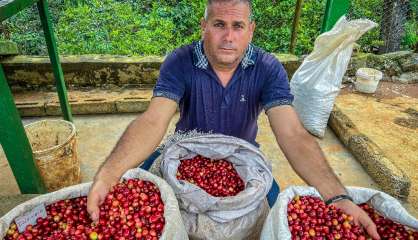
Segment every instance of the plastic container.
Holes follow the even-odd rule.
[[[376,90],[379,82],[382,78],[384,74],[380,71],[375,69],[369,68],[359,68],[356,73],[356,79],[355,86],[356,90],[357,90],[364,93],[374,93]]]
[[[49,192],[57,190],[61,188],[77,184],[79,184],[81,180],[80,171],[80,162],[77,156],[76,139],[76,132],[75,125],[70,122],[62,120],[42,120],[26,125],[25,129],[31,145],[35,162],[40,172],[40,174]]]

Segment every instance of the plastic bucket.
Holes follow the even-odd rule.
[[[74,185],[80,183],[81,179],[80,172],[80,163],[77,156],[76,139],[76,132],[75,125],[70,122],[62,120],[42,120],[26,125],[25,129],[31,145],[35,163],[37,166],[48,191],[54,191],[64,187]]]
[[[382,78],[384,74],[380,71],[375,69],[369,68],[361,68],[357,70],[356,75],[356,79],[355,86],[356,90],[357,90],[364,93],[374,93],[376,90],[379,82]]]

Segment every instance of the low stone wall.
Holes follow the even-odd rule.
[[[379,70],[383,72],[383,80],[388,81],[406,83],[418,83],[418,53],[414,53],[410,51],[401,51],[397,52],[379,55],[372,54],[358,53],[353,56],[348,67],[346,74],[347,78],[345,79],[346,81],[354,77],[357,69],[364,67],[374,68]]]
[[[61,56],[61,61],[65,80],[69,89],[115,87],[127,87],[132,86],[136,88],[152,88],[156,81],[159,75],[159,69],[165,57],[157,56],[136,57],[130,56],[102,55],[78,55],[76,56]],[[355,73],[358,68],[365,67],[375,68],[381,70],[384,74],[383,81],[392,81],[404,83],[418,83],[418,53],[414,53],[409,51],[398,52],[380,55],[361,53],[357,53],[353,55],[347,70],[344,81],[354,81]],[[9,83],[13,90],[27,90],[48,89],[53,90],[55,87],[52,69],[47,56],[30,56],[18,55],[0,59],[0,63],[2,64]],[[283,64],[290,78],[301,64],[302,59],[290,54],[274,54]]]
[[[141,87],[154,84],[159,74],[159,68],[164,58],[156,56],[138,57],[117,56],[109,55],[81,55],[77,56],[62,56],[60,57],[66,83],[69,87],[74,89],[86,87],[100,87],[112,85],[121,86],[133,85]],[[49,89],[54,87],[54,79],[51,65],[48,56],[26,56],[20,55],[3,59],[2,64],[10,86],[13,88],[34,89]]]
[[[61,62],[64,74],[64,78],[70,89],[75,89],[87,87],[107,87],[112,86],[121,87],[131,86],[143,88],[149,88],[154,85],[159,75],[159,69],[165,57],[155,56],[137,57],[106,55],[80,55],[78,56],[61,56]],[[9,84],[13,90],[24,89],[22,90],[35,89],[54,89],[54,84],[52,68],[48,56],[25,56],[21,55],[5,58],[0,61],[4,68]],[[286,54],[274,54],[283,64],[290,77],[296,70],[300,64],[298,57]]]

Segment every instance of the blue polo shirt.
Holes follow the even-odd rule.
[[[166,58],[160,69],[160,74],[153,92],[153,97],[165,97],[175,101],[179,104],[180,118],[176,126],[176,131],[188,131],[196,129],[196,131],[218,133],[238,137],[259,146],[255,141],[258,129],[257,120],[260,113],[264,108],[265,112],[272,107],[280,105],[291,105],[293,98],[290,92],[289,84],[286,72],[282,65],[274,56],[251,44],[247,48],[245,55],[227,86],[223,87],[219,79],[205,56],[203,48],[203,42],[199,41],[175,50]]]

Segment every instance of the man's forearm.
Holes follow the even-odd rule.
[[[117,181],[126,170],[137,166],[147,158],[155,149],[161,141],[167,129],[168,124],[159,124],[155,121],[153,121],[144,115],[138,116],[138,118],[131,122],[106,160],[97,174],[96,178],[100,177],[104,175],[108,178],[112,178],[113,181]]]
[[[280,147],[293,168],[302,179],[310,185],[315,187],[326,201],[327,200],[337,195],[346,194],[346,190],[332,170],[325,158],[323,153],[318,144],[315,138],[306,131],[292,106],[285,105],[270,108],[267,113],[273,132]],[[380,239],[376,230],[376,227],[366,213],[350,201],[347,200],[334,203],[336,207],[341,209],[348,214],[353,216],[353,218],[366,228],[368,233],[375,239]]]
[[[337,195],[346,193],[344,186],[343,186],[335,175],[325,158],[319,146],[314,137],[307,132],[300,121],[294,109],[290,106],[281,106],[272,108],[268,111],[268,115],[271,127],[278,143],[292,167],[301,178],[310,185],[318,189],[322,196],[326,199],[333,197]]]
[[[318,144],[312,136],[308,133],[294,136],[284,140],[279,140],[279,143],[285,155],[293,168],[304,181],[318,189],[324,199],[328,199],[336,195],[345,194],[346,192],[344,187],[336,176],[326,160]]]

